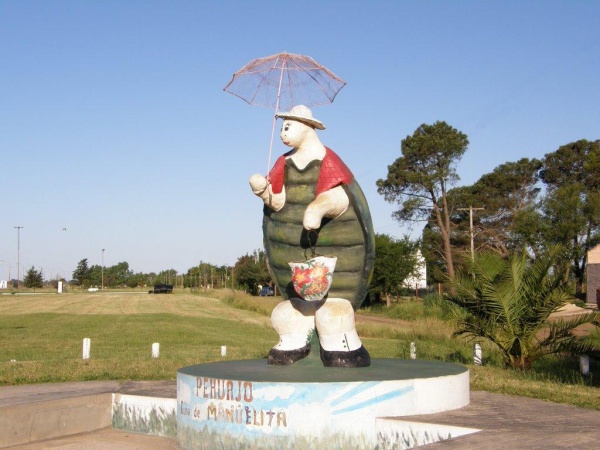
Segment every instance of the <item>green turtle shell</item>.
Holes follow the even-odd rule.
[[[288,158],[285,169],[284,180],[286,199],[284,207],[276,212],[265,205],[263,222],[264,244],[270,272],[282,296],[286,299],[298,297],[294,290],[291,280],[290,262],[301,262],[312,257],[312,247],[317,255],[337,257],[337,262],[328,296],[348,299],[355,310],[359,308],[366,296],[374,263],[375,251],[373,227],[369,209],[363,192],[355,180],[343,186],[350,200],[349,208],[340,216],[334,219],[323,219],[320,230],[307,232],[302,224],[305,209],[315,198],[315,191],[321,167],[321,161],[317,160],[311,162],[302,170],[298,169],[292,160]]]

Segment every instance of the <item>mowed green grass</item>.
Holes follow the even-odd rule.
[[[137,291],[122,292],[70,293],[59,295],[0,295],[0,385],[89,380],[174,380],[178,369],[185,366],[214,361],[264,358],[279,338],[270,325],[270,312],[280,300],[276,298],[254,297],[238,292],[222,291],[153,295]],[[472,343],[452,336],[453,324],[433,307],[427,307],[421,302],[406,302],[391,309],[379,308],[360,310],[356,317],[359,335],[373,358],[409,358],[410,342],[416,342],[418,358],[439,360],[464,364],[470,369],[471,389],[525,396],[600,410],[600,364],[592,361],[590,376],[579,375],[576,359],[547,358],[535,364],[533,371],[523,372],[503,369],[501,358],[492,346],[482,341],[485,366],[473,366],[472,361]],[[82,339],[91,338],[91,359],[83,361],[82,356]],[[160,342],[160,357],[155,359],[150,356],[153,342]],[[228,346],[226,358],[220,355],[222,345]]]
[[[278,338],[276,333],[271,329],[268,317],[255,312],[239,310],[223,304],[219,299],[190,294],[161,295],[110,293],[83,294],[0,296],[0,384],[8,384],[107,379],[175,379],[177,369],[189,365],[224,359],[249,359],[265,357]],[[91,359],[82,360],[82,342],[84,338],[91,338]],[[151,349],[154,342],[160,343],[160,356],[156,359],[151,357]],[[227,357],[220,357],[222,345],[227,346]]]

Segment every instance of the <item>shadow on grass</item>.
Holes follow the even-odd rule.
[[[582,375],[580,371],[580,362],[579,357],[566,356],[564,357],[555,357],[549,356],[536,361],[533,365],[533,370],[527,373],[528,378],[538,381],[547,381],[568,384],[576,384],[593,387],[600,387],[600,361],[590,359],[589,364],[589,375]]]

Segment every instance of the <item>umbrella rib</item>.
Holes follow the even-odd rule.
[[[275,108],[275,114],[273,120],[271,137],[270,142],[268,158],[267,167],[267,175],[269,172],[270,166],[271,164],[272,152],[275,130],[276,126],[277,114],[279,106],[281,87],[283,76],[284,71],[286,64],[284,60],[281,65],[277,96]]]
[[[257,95],[259,95],[260,92],[263,84],[264,83],[267,81],[267,77],[265,75],[261,75],[262,78],[256,89],[251,97],[251,100],[248,102],[251,106],[255,100]]]

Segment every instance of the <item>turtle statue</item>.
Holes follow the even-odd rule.
[[[263,232],[268,268],[284,301],[274,308],[271,319],[274,329],[280,334],[280,341],[269,351],[268,360],[269,365],[290,365],[307,356],[311,348],[310,342],[316,326],[322,364],[327,367],[364,367],[370,365],[370,355],[362,344],[355,327],[354,313],[360,306],[366,295],[374,263],[375,250],[373,226],[367,202],[363,193],[350,170],[336,153],[322,144],[316,131],[326,129],[322,122],[314,118],[310,108],[299,104],[287,112],[278,112],[276,117],[284,119],[280,134],[282,142],[293,149],[279,157],[267,177],[256,173],[250,179],[251,190],[264,201]],[[324,298],[318,300],[300,297],[297,280],[292,281],[294,262],[316,256],[325,256],[336,259],[332,282]]]

